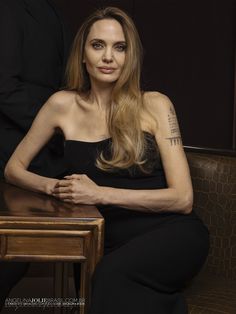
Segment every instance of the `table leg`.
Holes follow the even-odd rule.
[[[55,262],[54,265],[54,298],[66,298],[68,295],[68,286],[69,264],[65,262]],[[69,309],[65,307],[55,307],[54,310],[54,314],[65,314],[69,313]]]

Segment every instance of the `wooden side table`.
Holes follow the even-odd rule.
[[[87,313],[90,299],[90,287],[91,277],[97,263],[103,254],[104,220],[95,206],[77,206],[61,202],[51,197],[28,191],[15,187],[4,182],[0,182],[0,243],[1,261],[30,261],[81,262],[80,298],[85,300],[85,305],[80,307],[80,313],[83,314]],[[62,292],[62,286],[60,289],[55,282],[55,289],[57,298]],[[55,308],[55,314],[59,309]],[[63,307],[59,310],[63,313]]]

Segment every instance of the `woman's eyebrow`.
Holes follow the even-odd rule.
[[[118,41],[115,43],[120,44],[126,44],[126,41]]]
[[[101,39],[97,38],[93,38],[95,39],[91,39],[90,42],[90,43],[93,42],[105,43],[105,41]],[[116,41],[115,44],[126,44],[126,41],[122,40],[120,41]]]
[[[96,38],[92,39],[89,41],[92,42],[94,41],[104,43],[104,40]]]

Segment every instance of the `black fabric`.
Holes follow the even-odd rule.
[[[25,262],[0,262],[0,312],[3,307],[4,307],[5,303],[5,300],[13,286],[24,276],[28,269],[29,265],[29,263]]]
[[[46,0],[35,1],[33,0],[0,0],[0,40],[1,44],[0,55],[0,173],[3,177],[3,170],[5,165],[13,151],[29,129],[38,111],[45,102],[63,83],[64,70],[70,44],[66,38],[67,36],[59,15],[51,2]],[[59,175],[63,166],[61,157],[56,153],[63,151],[62,140],[56,138],[45,148],[32,164],[30,170],[43,175],[54,176]]]
[[[147,213],[114,206],[103,206],[98,207],[105,220],[105,231],[104,256],[97,266],[93,277],[91,306],[89,314],[172,314],[187,314],[187,306],[181,291],[186,281],[190,280],[200,270],[208,254],[209,240],[208,231],[194,211],[190,214],[186,215],[168,212],[164,213]],[[167,187],[166,180],[157,145],[153,136],[145,132],[144,134],[148,144],[146,155],[152,166],[152,171],[144,174],[137,169],[120,170],[116,169],[111,173],[100,170],[95,165],[96,158],[102,151],[109,156],[112,140],[108,139],[97,142],[86,142],[69,140],[65,141],[65,153],[68,169],[68,174],[86,174],[99,185],[130,189],[161,189]],[[79,270],[75,272],[78,280]]]

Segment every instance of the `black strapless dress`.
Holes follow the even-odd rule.
[[[181,291],[186,281],[190,280],[201,268],[207,256],[209,247],[209,236],[208,231],[194,211],[187,215],[169,212],[163,213],[146,213],[114,206],[97,207],[105,219],[105,233],[104,256],[97,266],[93,277],[91,307],[88,314],[188,314],[186,303]],[[97,157],[102,150],[105,154],[109,154],[112,140],[108,139],[96,142],[87,142],[72,140],[65,140],[65,156],[68,167],[68,174],[87,174],[97,185],[131,189],[160,189],[167,188],[165,175],[155,138],[151,134],[144,132],[146,143],[147,174],[136,167],[124,170],[117,169],[112,172],[106,172],[99,169],[94,165]]]

